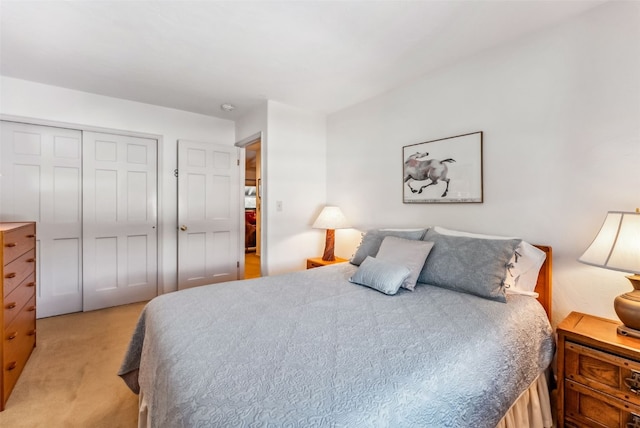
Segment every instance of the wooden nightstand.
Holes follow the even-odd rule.
[[[311,258],[307,259],[307,269],[315,268],[323,266],[331,265],[331,264],[347,262],[349,260],[343,258],[335,257],[335,261],[325,261],[320,257],[316,258]]]
[[[640,340],[618,335],[616,329],[620,322],[579,313],[573,312],[557,326],[558,340],[558,427],[633,427],[640,426]]]

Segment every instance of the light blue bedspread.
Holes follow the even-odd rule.
[[[531,297],[510,295],[506,304],[419,283],[414,292],[403,290],[393,297],[346,281],[358,268],[347,263],[272,277],[204,286],[157,297],[145,306],[119,373],[136,393],[139,383],[148,403],[152,427],[494,427],[509,407],[551,361],[554,349],[553,331],[540,304]]]

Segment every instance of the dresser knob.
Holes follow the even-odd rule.
[[[5,278],[10,279],[16,277],[17,274],[14,272],[12,272],[7,274],[6,273]]]
[[[34,330],[30,330],[27,334],[29,336],[34,336],[36,333],[36,329],[32,329]]]
[[[36,259],[34,258],[30,258],[26,260],[26,262],[31,263],[35,262]]]
[[[26,284],[26,287],[33,287],[37,284],[34,282],[30,282]]]
[[[35,235],[33,234],[29,234],[25,236],[28,238],[35,238]]]
[[[17,306],[16,302],[12,302],[10,303],[9,303],[4,307],[9,310],[13,309]]]
[[[11,332],[13,333],[9,333],[8,337],[7,335],[7,340],[11,341],[12,340],[16,338],[18,334],[18,332]]]
[[[18,246],[17,245],[17,243],[13,242],[11,243],[6,243],[5,246],[10,248]]]
[[[28,312],[31,312],[36,310],[36,306],[32,306],[34,305],[31,306],[28,308],[27,309]]]
[[[10,371],[16,368],[17,366],[17,362],[15,361],[8,363],[6,369],[8,371]]]

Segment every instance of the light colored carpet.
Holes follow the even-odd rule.
[[[37,344],[7,403],[5,411],[0,412],[0,427],[15,428],[51,427],[132,428],[137,426],[137,414],[138,396],[131,392],[117,375],[118,370],[134,326],[145,303],[139,303],[90,312],[71,314],[37,320]]]

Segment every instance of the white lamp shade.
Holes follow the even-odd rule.
[[[351,227],[347,221],[345,217],[339,207],[333,206],[326,206],[315,221],[312,226],[313,228],[322,229],[340,229],[347,228]]]
[[[613,270],[625,272],[640,273],[640,213],[626,212],[609,212],[599,232],[592,243],[578,260],[583,263]]]

